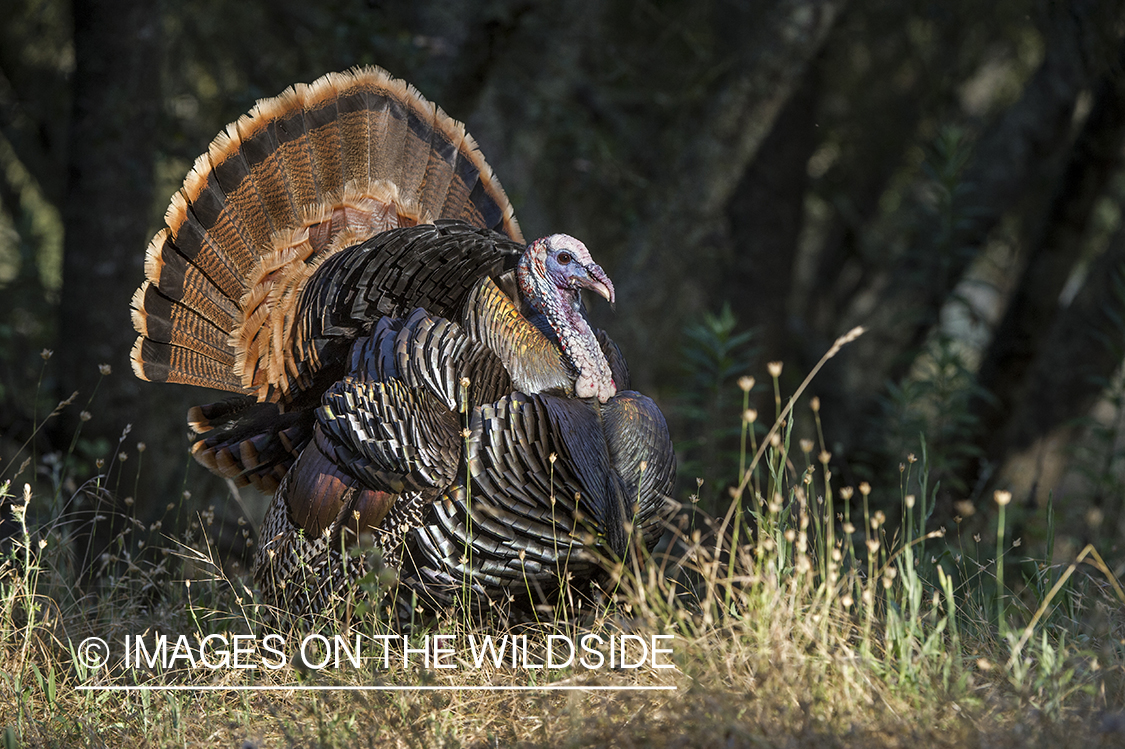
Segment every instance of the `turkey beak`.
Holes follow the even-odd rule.
[[[607,300],[615,312],[615,292],[612,282],[602,268],[595,263],[584,267],[586,273],[578,279],[579,285],[592,291]]]

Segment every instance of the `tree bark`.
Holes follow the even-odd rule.
[[[755,342],[760,348],[764,361],[793,361],[793,337],[789,321],[796,249],[804,217],[804,199],[808,184],[807,163],[817,144],[816,117],[819,90],[815,67],[805,78],[778,116],[773,128],[735,189],[726,210],[733,256],[724,264],[715,293],[718,299],[728,300],[741,326],[757,330]]]
[[[701,307],[698,290],[694,294],[686,282],[698,277],[698,269],[723,222],[722,213],[743,174],[773,126],[775,118],[801,80],[811,60],[816,56],[843,3],[829,0],[783,0],[769,7],[746,28],[741,28],[740,55],[695,116],[681,123],[686,141],[681,153],[671,155],[662,180],[653,182],[643,216],[629,233],[619,267],[618,299],[633,314],[614,327],[615,337],[629,354],[636,387],[653,392],[658,378],[669,382],[679,371],[677,358],[661,354],[676,350],[681,324],[691,310]]]
[[[1029,369],[1021,395],[999,437],[1008,452],[1025,448],[1057,427],[1088,412],[1102,392],[1125,354],[1125,226],[1116,232],[1107,249],[1091,266],[1085,281],[1073,301],[1058,314]]]
[[[165,503],[179,500],[187,458],[184,421],[168,419],[169,405],[179,398],[165,386],[148,385],[133,375],[129,354],[136,336],[129,318],[130,298],[143,279],[144,249],[152,233],[154,163],[157,127],[160,109],[161,20],[157,5],[145,0],[74,0],[76,66],[73,84],[74,99],[70,133],[70,161],[63,214],[65,234],[57,359],[61,367],[59,388],[64,397],[77,389],[80,395],[59,424],[55,444],[67,445],[74,430],[81,429],[82,440],[69,465],[90,471],[95,457],[112,459],[127,423],[133,429],[120,448],[135,458],[128,468],[137,466],[136,442],[146,442],[137,506],[164,509]],[[110,528],[104,523],[95,530],[104,544]],[[122,494],[131,493],[134,481],[121,481]],[[88,408],[91,419],[80,423],[78,411]],[[99,371],[102,364],[111,365],[110,375]]]
[[[938,321],[939,312],[1002,217],[1024,200],[1041,192],[1066,154],[1076,99],[1105,68],[1118,41],[1105,30],[1107,17],[1119,18],[1120,2],[1109,5],[1090,0],[1051,7],[1045,59],[1018,99],[981,138],[961,183],[966,189],[952,208],[956,221],[942,247],[932,241],[941,234],[936,225],[922,221],[905,243],[911,250],[883,280],[875,294],[859,298],[846,317],[842,329],[863,323],[870,332],[843,352],[848,381],[843,386],[851,394],[844,422],[856,426],[847,441],[852,444],[860,437],[856,432],[877,409],[877,399],[887,381],[898,381],[909,371],[916,355]]]
[[[1034,364],[1048,351],[1047,340],[1054,334],[1053,323],[1060,314],[1059,298],[1064,286],[1082,256],[1086,231],[1095,205],[1122,161],[1121,154],[1125,138],[1125,77],[1119,69],[1107,74],[1098,88],[1092,110],[1084,124],[1044,222],[1033,230],[1036,237],[1020,282],[996,331],[979,372],[979,384],[995,397],[991,402],[979,401],[976,410],[982,416],[978,443],[990,463],[1001,463],[1008,450],[1025,448],[1040,435],[1027,431],[1031,424],[1006,425],[1008,419],[1026,420],[1027,399],[1043,395],[1034,391],[1041,373],[1028,378]],[[1087,357],[1079,350],[1077,361],[1057,360],[1064,372]],[[1064,419],[1081,415],[1077,412],[1049,420]],[[1125,47],[1118,62],[1125,65]],[[1074,404],[1085,403],[1086,397],[1079,397]]]

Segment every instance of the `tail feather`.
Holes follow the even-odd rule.
[[[141,337],[133,350],[134,368],[141,378],[193,383],[256,396],[259,400],[292,399],[290,376],[304,367],[291,359],[297,301],[307,280],[329,255],[390,229],[449,218],[500,231],[518,242],[523,241],[505,193],[464,128],[422,97],[414,88],[374,67],[326,76],[258,103],[251,112],[219,133],[195,164],[168,208],[165,228],[151,242],[146,260],[146,282],[134,297],[134,326]]]
[[[398,182],[403,196],[417,196],[420,191],[428,162],[430,136],[433,130],[434,107],[430,104],[426,110],[420,111],[410,108],[403,124],[405,128],[404,150]],[[424,223],[427,217],[419,215]]]
[[[472,224],[485,225],[484,218],[471,200],[472,190],[482,181],[482,175],[476,162],[466,155],[477,152],[477,147],[471,136],[465,133],[451,169],[453,175],[442,208],[442,213],[451,217],[460,219]]]
[[[336,101],[336,89],[330,76],[326,76],[305,87],[303,93],[305,126],[313,159],[313,167],[317,182],[318,197],[320,202],[339,200],[342,195],[344,183],[341,166],[341,142],[338,124],[339,113]]]
[[[182,284],[176,278],[162,279],[158,268],[164,262],[180,268],[181,276],[190,269],[194,277],[206,278],[219,287],[223,296],[236,303],[245,290],[245,269],[253,267],[253,259],[241,244],[229,251],[220,246],[218,236],[210,233],[197,217],[197,213],[206,213],[199,208],[206,201],[199,201],[189,206],[182,192],[174,195],[167,217],[169,227],[156,235],[150,244],[146,265],[146,277],[163,288],[171,297]],[[173,257],[173,252],[183,257]]]
[[[250,264],[240,266],[248,270],[252,266],[255,248],[268,244],[270,223],[251,179],[246,179],[249,175],[249,167],[240,149],[241,144],[236,129],[228,125],[227,129],[217,135],[210,145],[206,157],[208,168],[199,198],[190,201],[193,213],[209,233],[217,239],[221,249]],[[221,205],[215,205],[221,199]]]
[[[464,144],[464,131],[463,126],[452,132],[445,131],[437,124],[440,116],[440,110],[435,113],[435,118],[429,140],[429,153],[420,190],[420,201],[423,205],[443,207],[452,182],[459,148]]]
[[[373,122],[369,168],[372,176],[384,179],[397,186],[400,182],[406,134],[404,122],[407,116],[407,107],[400,97],[409,93],[405,83],[403,90],[398,92],[387,89],[380,92],[375,98],[372,111],[375,116]]]
[[[371,180],[371,135],[373,127],[373,114],[370,109],[371,93],[369,86],[357,85],[354,90],[349,91],[345,77],[333,73],[331,79],[341,93],[337,99],[338,120],[341,136],[341,153],[342,175],[345,186],[349,185],[360,186],[369,184]]]
[[[284,172],[295,203],[302,210],[319,204],[318,192],[312,152],[309,145],[303,110],[303,99],[296,87],[292,87],[277,98],[258,103],[254,111],[271,122],[274,128]]]
[[[280,413],[275,404],[261,404],[243,395],[229,400],[192,408],[188,413],[189,424],[199,437],[193,442],[192,453],[201,464],[243,486],[250,484],[263,491],[273,491],[313,436],[315,420],[312,411]]]
[[[158,293],[163,297],[195,311],[217,326],[227,329],[241,316],[238,301],[227,295],[224,285],[229,284],[232,277],[225,277],[219,268],[212,274],[220,279],[218,284],[209,276],[200,272],[163,233],[155,238],[161,245],[159,251],[150,254],[146,269],[147,280],[139,291],[145,296],[135,297],[134,302],[142,306],[149,294]]]
[[[236,124],[237,132],[241,142],[241,150],[249,167],[255,187],[273,231],[298,224],[300,213],[284,171],[285,166],[276,134],[275,122],[260,116],[256,117],[252,114],[241,117]]]
[[[193,310],[164,296],[157,287],[148,284],[137,292],[143,294],[143,305],[139,310],[146,337],[157,342],[168,343],[187,348],[233,368],[235,361],[233,354],[224,347],[216,346],[214,341],[222,335],[222,330],[205,316],[198,314]]]
[[[144,380],[188,384],[218,389],[230,390],[230,366],[187,348],[142,337],[138,339],[132,350],[131,356],[134,372]]]

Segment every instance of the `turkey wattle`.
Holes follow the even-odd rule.
[[[507,197],[465,130],[406,84],[376,68],[326,77],[263,102],[217,137],[186,178],[145,258],[146,280],[134,297],[134,369],[141,379],[206,385],[240,395],[189,411],[195,458],[220,475],[275,493],[258,536],[256,579],[265,600],[285,616],[304,616],[344,601],[366,568],[363,557],[348,551],[369,534],[398,571],[400,596],[409,591],[430,605],[549,603],[565,580],[588,580],[603,573],[605,560],[628,555],[633,543],[653,547],[670,512],[675,460],[665,421],[653,401],[628,389],[628,371],[617,347],[586,320],[580,292],[586,289],[614,302],[614,286],[580,241],[557,234],[524,246]]]

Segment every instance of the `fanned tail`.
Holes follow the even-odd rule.
[[[290,402],[294,367],[290,337],[300,291],[317,267],[335,252],[393,228],[452,218],[499,232],[520,243],[523,239],[506,195],[464,127],[421,96],[413,87],[375,67],[330,75],[258,103],[253,110],[220,133],[196,163],[168,208],[165,227],[151,241],[145,263],[146,280],[133,297],[133,321],[139,336],[131,355],[135,372],[141,379],[195,384],[254,396],[258,400]]]

